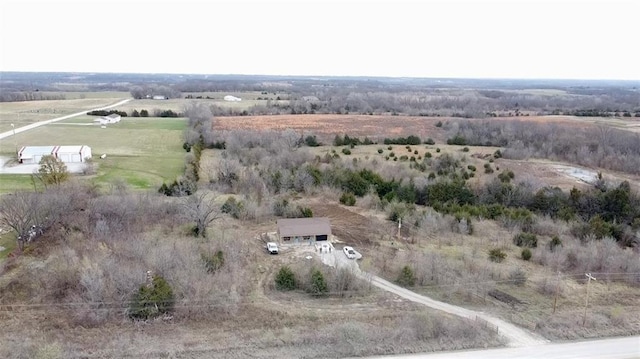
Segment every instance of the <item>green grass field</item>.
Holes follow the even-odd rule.
[[[87,116],[65,122],[52,124],[34,129],[17,135],[18,147],[29,145],[89,145],[92,149],[94,162],[98,164],[97,174],[86,178],[99,185],[105,185],[121,179],[134,188],[142,189],[158,187],[163,181],[171,181],[183,172],[185,152],[182,148],[182,135],[187,122],[183,119],[149,118],[126,118],[118,124],[110,125],[104,129],[97,125],[83,125],[92,123],[92,118]],[[29,175],[0,175],[0,192],[7,192],[18,189],[28,189],[32,187]],[[13,155],[14,147],[13,141],[1,141],[0,146],[0,153],[8,157]],[[104,160],[98,157],[103,154],[108,155]]]

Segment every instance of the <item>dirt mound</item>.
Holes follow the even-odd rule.
[[[375,219],[369,218],[353,211],[351,211],[337,204],[315,203],[311,203],[310,205],[315,217],[328,217],[331,221],[332,231],[333,235],[337,236],[341,241],[354,245],[368,245],[372,243],[373,237],[378,235],[376,229],[380,227],[380,223]]]

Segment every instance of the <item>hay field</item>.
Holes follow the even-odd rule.
[[[164,100],[142,99],[136,99],[115,109],[129,113],[136,109],[139,111],[143,109],[148,110],[151,114],[156,110],[171,110],[175,112],[182,113],[186,107],[193,103],[202,103],[209,106],[213,105],[228,109],[239,110],[247,110],[254,106],[259,105],[266,106],[269,98],[274,103],[278,103],[282,105],[288,103],[288,100],[277,100],[278,97],[284,98],[288,98],[288,94],[271,92],[266,95],[256,91],[257,92],[211,92],[183,93],[181,98],[176,98]],[[223,97],[229,95],[243,99],[238,102],[225,101]],[[189,95],[194,98],[184,98]]]
[[[16,128],[33,123],[51,119],[85,110],[89,110],[111,104],[129,97],[130,96],[117,96],[124,93],[109,93],[102,94],[106,97],[97,97],[97,93],[87,93],[87,98],[79,98],[64,100],[31,101],[9,102],[0,102],[0,132],[12,131],[12,122]],[[90,97],[95,94],[96,97]]]
[[[374,141],[382,142],[385,137],[394,137],[416,135],[423,139],[431,137],[438,142],[446,142],[444,131],[436,126],[437,122],[447,120],[447,118],[439,117],[400,116],[378,115],[349,115],[327,114],[315,114],[313,115],[284,115],[262,116],[217,117],[213,129],[230,130],[238,129],[247,130],[284,130],[289,128],[297,131],[313,133],[323,142],[330,144],[336,134],[347,134],[352,137],[362,137],[367,136]]]

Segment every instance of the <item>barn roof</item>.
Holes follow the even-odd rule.
[[[57,146],[25,146],[20,149],[19,154],[20,157],[32,157],[38,155],[51,155],[56,147]]]
[[[79,145],[67,145],[63,146],[58,146],[57,151],[56,149],[55,153],[80,153],[85,146]]]
[[[331,234],[331,227],[329,218],[323,217],[316,218],[297,218],[281,219],[277,220],[278,233],[282,237],[307,236],[316,235]]]
[[[88,146],[78,145],[65,145],[61,146],[25,146],[20,149],[19,154],[20,158],[27,158],[40,155],[53,155],[63,153],[80,153],[84,148],[88,148]]]

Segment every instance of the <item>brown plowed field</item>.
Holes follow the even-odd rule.
[[[415,135],[425,139],[430,137],[440,143],[446,140],[445,131],[435,125],[440,121],[454,120],[454,118],[446,117],[401,116],[381,115],[349,115],[327,114],[297,115],[240,116],[230,117],[217,117],[213,129],[224,130],[279,130],[292,129],[298,131],[308,131],[314,133],[322,140],[331,139],[337,134],[346,134],[359,137],[368,136],[373,139],[386,137]],[[568,116],[527,116],[525,117],[506,117],[494,118],[495,121],[506,120],[517,120],[529,122],[576,126],[584,127],[599,123],[597,118],[592,118]],[[620,119],[614,120],[606,119],[613,126],[623,129],[631,130],[640,125],[640,121],[629,121],[623,125],[619,124]]]
[[[261,116],[219,117],[215,120],[214,129],[229,130],[279,130],[292,129],[298,131],[310,131],[325,141],[330,140],[337,134],[346,134],[359,137],[369,136],[373,139],[386,137],[415,135],[424,138],[430,137],[436,140],[445,140],[443,130],[435,126],[438,121],[444,121],[448,119],[443,117],[422,117],[378,115],[347,115],[325,114],[316,114],[312,115],[283,115]]]

